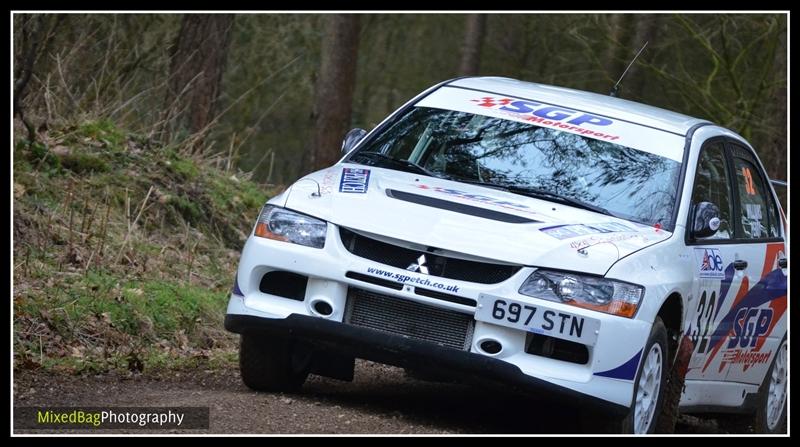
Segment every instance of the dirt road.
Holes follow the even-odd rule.
[[[158,376],[149,375],[128,377],[106,375],[94,376],[57,376],[39,372],[19,371],[15,373],[14,406],[201,406],[210,408],[210,429],[191,431],[197,433],[337,434],[341,433],[400,434],[537,433],[575,433],[574,417],[567,408],[537,408],[536,403],[472,386],[425,382],[407,377],[404,370],[359,360],[354,382],[350,383],[312,376],[298,394],[256,393],[243,386],[236,369],[181,372]],[[723,433],[714,422],[685,417],[677,424],[680,433]],[[16,433],[39,433],[43,431],[21,431]]]

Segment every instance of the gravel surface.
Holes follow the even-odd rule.
[[[210,430],[174,431],[178,433],[332,434],[469,434],[492,433],[572,433],[576,431],[572,410],[565,408],[537,408],[536,402],[477,387],[457,384],[425,382],[410,377],[401,369],[364,361],[357,361],[354,382],[348,383],[311,375],[299,393],[290,394],[253,392],[243,385],[236,369],[174,372],[157,375],[148,374],[126,377],[114,375],[80,376],[57,375],[28,370],[16,371],[14,379],[14,406],[198,406],[210,408]],[[683,416],[676,429],[681,433],[724,433],[714,421]],[[44,430],[18,430],[14,433],[44,433]],[[121,430],[99,430],[104,432],[121,434]],[[145,433],[142,429],[131,433]]]

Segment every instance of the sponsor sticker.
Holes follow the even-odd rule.
[[[620,242],[631,239],[640,238],[642,243],[646,243],[648,239],[642,235],[636,234],[617,234],[619,235],[605,236],[591,236],[584,239],[578,240],[570,243],[570,247],[577,250],[604,243],[609,243]]]
[[[757,340],[767,336],[773,319],[774,311],[770,308],[762,308],[764,309],[743,307],[736,313],[733,323],[733,336],[729,339],[728,349],[737,348],[751,348],[756,347]]]
[[[755,238],[762,237],[762,232],[763,228],[761,223],[762,215],[762,208],[760,204],[748,203],[750,204],[745,204],[746,213],[748,221],[751,231],[751,236]]]
[[[724,270],[724,264],[719,249],[709,248],[694,248],[699,277],[702,278],[716,278],[723,279],[725,275]]]
[[[499,111],[524,116],[524,120],[532,123],[565,130],[585,135],[590,135],[596,138],[612,141],[620,139],[619,135],[610,135],[597,130],[599,128],[586,128],[593,126],[608,126],[613,124],[613,120],[561,107],[557,107],[537,102],[490,96],[483,97],[469,100],[480,107],[495,108]],[[583,127],[587,124],[592,125]]]
[[[425,277],[417,277],[409,275],[397,273],[377,268],[368,267],[367,272],[369,275],[382,277],[404,284],[408,284],[417,285],[444,290],[449,292],[458,293],[460,286],[453,284],[447,284],[435,281]],[[421,268],[425,264],[423,255],[407,269],[427,274],[427,266],[423,272]]]
[[[368,189],[370,170],[368,169],[354,168],[344,168],[342,174],[339,186],[339,192],[346,193],[366,193]]]
[[[588,111],[582,111],[580,107],[568,107],[532,98],[528,99],[480,92],[456,87],[442,87],[419,102],[415,106],[458,111],[510,120],[579,135],[598,140],[630,147],[681,162],[683,153],[684,136],[677,133],[668,132]]]
[[[722,362],[732,364],[741,364],[748,367],[758,364],[766,364],[769,360],[772,354],[772,351],[764,352],[741,350],[742,349],[735,349],[724,352],[722,358]]]
[[[540,228],[541,232],[561,240],[585,235],[601,233],[627,232],[636,230],[620,223],[610,222],[605,223],[587,224],[574,224],[560,225]]]
[[[333,190],[333,188],[335,183],[336,169],[328,169],[325,173],[322,179],[321,184],[320,193],[321,195],[330,194]]]
[[[494,198],[480,194],[470,193],[456,189],[425,185],[426,184],[415,184],[414,186],[418,188],[448,195],[453,197],[481,203],[488,204],[531,214],[538,214],[530,209],[528,206],[523,204]]]

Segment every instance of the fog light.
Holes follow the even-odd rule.
[[[328,302],[320,300],[313,303],[313,309],[319,314],[323,316],[330,316],[333,312],[332,306]]]
[[[492,355],[499,353],[502,349],[502,345],[498,341],[489,339],[490,340],[485,340],[480,343],[480,348],[485,352]]]

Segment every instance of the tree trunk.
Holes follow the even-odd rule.
[[[764,164],[769,178],[786,181],[788,177],[788,102],[786,83],[776,87],[773,93],[772,100],[768,101],[766,107],[769,111],[764,115],[774,122],[774,129],[771,133],[772,137],[767,139],[760,147],[756,147],[760,158]],[[778,45],[778,49],[775,54],[772,70],[775,74],[775,79],[787,79],[787,56],[786,43],[781,38]],[[787,216],[789,212],[788,188],[780,186],[774,186],[783,210]]]
[[[349,130],[356,73],[360,26],[358,14],[336,14],[328,16],[321,49],[320,71],[315,83],[315,96],[311,120],[313,132],[308,153],[310,166],[316,170],[335,164],[340,156],[341,143],[345,134]]]
[[[629,44],[633,34],[632,29],[634,26],[635,15],[631,14],[612,14],[609,20],[609,32],[608,45],[605,58],[607,72],[612,82],[611,88],[620,77],[631,58]]]
[[[25,115],[22,103],[27,93],[27,86],[35,70],[36,64],[40,57],[47,54],[58,27],[64,19],[65,15],[50,15],[40,14],[32,15],[26,14],[20,16],[19,22],[21,30],[20,37],[21,42],[19,54],[15,54],[13,93],[13,116],[18,116],[28,132],[28,142],[36,141],[36,132],[33,125]]]
[[[170,66],[170,75],[165,103],[166,123],[166,140],[172,133],[183,130],[196,135],[195,147],[213,122],[229,47],[234,18],[233,14],[185,14],[177,37],[171,51]]]
[[[647,41],[649,47],[655,42],[658,31],[658,24],[655,16],[651,15],[643,15],[636,18],[635,30],[629,44],[631,54],[630,58],[631,60]],[[624,81],[627,99],[635,100],[642,97],[643,92],[646,81],[645,73],[638,66],[638,62],[647,59],[648,48],[646,48],[629,70],[625,77]],[[630,59],[625,65],[630,62]]]
[[[486,23],[486,14],[471,14],[467,16],[466,30],[462,48],[461,61],[459,71],[460,74],[466,76],[473,76],[478,74],[480,64],[481,48],[485,33]]]

